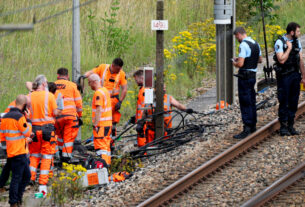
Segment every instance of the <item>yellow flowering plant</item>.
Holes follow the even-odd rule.
[[[77,199],[81,199],[83,196],[83,192],[82,179],[81,179],[84,175],[86,171],[86,169],[80,165],[75,165],[71,164],[63,163],[63,167],[62,165],[63,170],[56,173],[52,179],[51,180],[52,184],[51,187],[51,191],[48,195],[56,206],[64,206],[64,202],[65,203],[71,200]]]
[[[208,19],[203,22],[199,22],[189,25],[187,30],[181,32],[171,40],[172,44],[172,48],[164,50],[164,55],[167,62],[176,64],[178,68],[179,67],[186,68],[187,74],[192,80],[197,71],[203,73],[204,69],[207,68],[212,72],[215,68],[215,56],[216,52],[215,35],[215,26],[212,19]],[[166,80],[171,81],[175,80],[174,76],[171,76]]]

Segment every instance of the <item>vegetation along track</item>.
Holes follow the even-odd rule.
[[[301,129],[301,134],[297,136],[282,137],[277,134],[271,134],[279,128],[279,123],[276,119],[260,129],[245,139],[239,142],[222,153],[205,163],[195,170],[181,178],[153,196],[139,204],[139,206],[156,206],[161,204],[176,206],[187,206],[199,204],[203,206],[214,206],[218,205],[227,206],[239,206],[287,172],[305,158],[304,140],[305,130],[300,127],[305,124],[305,117],[301,116],[305,111],[305,102],[301,102],[297,115],[300,119],[296,124],[296,128]]]

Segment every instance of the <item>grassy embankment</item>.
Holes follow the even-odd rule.
[[[66,67],[71,71],[71,49],[72,13],[68,12],[63,15],[35,25],[34,31],[28,32],[16,32],[0,39],[0,72],[2,76],[0,83],[0,111],[3,111],[7,106],[18,94],[27,92],[24,86],[25,81],[31,81],[39,74],[45,74],[50,81],[56,80],[56,69],[60,67]],[[117,21],[114,26],[128,32],[128,39],[131,43],[121,54],[125,62],[124,70],[130,75],[137,67],[149,64],[154,66],[155,58],[155,33],[150,30],[150,21],[155,18],[155,12],[156,1],[152,0],[121,0],[117,14],[115,18]],[[110,40],[108,38],[98,42],[100,36],[102,38],[101,28],[103,28],[103,23],[102,18],[110,19],[111,7],[111,0],[100,0],[91,4],[81,8],[80,12],[81,16],[81,69],[83,73],[101,63],[110,63],[115,56],[117,51],[109,52],[105,47],[105,43]],[[171,38],[179,32],[183,30],[190,24],[211,17],[213,12],[213,2],[206,0],[170,0],[165,2],[165,19],[169,19],[169,31],[165,31],[165,47],[170,44]],[[0,17],[0,24],[19,23],[30,23],[35,13],[37,20],[56,13],[72,6],[72,1],[67,0],[58,4],[50,6],[3,17]],[[2,13],[38,4],[49,2],[49,0],[14,0],[0,2],[0,13]],[[122,110],[122,116],[126,120],[127,114],[131,115],[134,110],[135,96],[136,87],[131,77],[129,80],[130,89],[124,106]],[[179,97],[184,96],[189,89],[185,87],[183,91],[179,90],[180,94],[175,94],[175,86],[170,85],[166,88],[170,91],[170,93]],[[90,100],[92,92],[88,89],[85,96],[86,104],[90,106]],[[95,16],[91,21],[88,17],[88,15]],[[187,77],[184,82],[191,82]],[[118,37],[125,36],[119,32]],[[109,17],[104,17],[106,11]],[[81,0],[80,3],[84,3],[86,0]],[[183,82],[179,86],[183,88]],[[123,42],[123,46],[127,45]]]

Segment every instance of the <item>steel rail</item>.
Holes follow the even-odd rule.
[[[290,171],[285,175],[276,181],[268,187],[243,204],[241,207],[254,207],[261,206],[272,199],[273,198],[288,187],[290,186],[297,181],[305,176],[305,160],[303,163],[298,166],[294,169]]]
[[[257,144],[262,141],[269,136],[274,132],[280,128],[280,124],[278,119],[274,119],[274,120],[239,142],[210,160],[203,164],[193,171],[189,173],[170,185],[165,188],[151,197],[139,204],[138,203],[138,207],[151,206],[159,206],[173,198],[177,195],[193,185],[210,174],[215,171],[222,166],[231,161]],[[296,113],[296,119],[300,116],[305,113],[305,101],[298,105],[298,110]]]

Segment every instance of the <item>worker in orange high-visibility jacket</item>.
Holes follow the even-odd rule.
[[[56,141],[54,123],[55,125],[55,116],[61,115],[57,107],[56,101],[54,95],[47,90],[47,78],[43,75],[38,75],[33,83],[33,92],[29,95],[30,99],[30,111],[31,113],[30,118],[32,122],[33,127],[33,131],[35,134],[33,140],[29,146],[30,152],[30,159],[31,181],[34,182],[36,178],[36,174],[39,163],[41,160],[40,168],[39,185],[39,192],[47,193],[47,185],[49,176],[49,172],[52,161],[54,150],[53,146]]]
[[[111,163],[111,151],[110,146],[112,139],[111,140],[112,119],[112,115],[111,102],[110,95],[108,91],[105,87],[101,87],[100,78],[97,74],[91,74],[88,78],[88,84],[90,85],[91,89],[95,91],[92,101],[92,115],[94,143],[94,148],[97,154],[101,156],[101,158],[105,160],[108,165],[112,164]]]
[[[63,97],[61,93],[57,91],[56,84],[53,82],[49,82],[47,83],[49,92],[51,92],[56,98],[57,109],[60,111],[60,114],[64,108],[64,102]],[[32,87],[33,83],[31,82],[26,82],[26,87],[29,91],[29,94],[34,91]],[[54,151],[55,154],[58,150],[58,146],[56,142],[55,146],[53,143]],[[28,106],[30,106],[29,99],[29,95],[27,95],[28,101]],[[28,118],[30,114],[28,110],[27,111],[27,116]],[[57,137],[56,135],[56,139],[57,141]],[[53,166],[53,161],[52,164]]]
[[[18,95],[15,102],[17,106],[12,108],[2,119],[0,129],[0,135],[1,145],[6,146],[7,158],[7,162],[11,166],[9,166],[12,171],[12,179],[10,185],[9,200],[10,206],[19,206],[21,203],[24,190],[30,180],[31,175],[29,167],[28,152],[28,141],[30,141],[30,136],[32,132],[32,128],[31,123],[27,122],[22,110],[25,108],[27,103],[27,99],[25,95]]]
[[[153,107],[155,107],[155,103],[154,106],[145,104],[144,101],[145,93],[145,89],[143,86],[144,77],[143,76],[143,70],[138,70],[133,75],[137,84],[137,85],[141,87],[139,91],[138,98],[136,116],[138,118],[137,120],[150,116],[152,118],[153,111],[154,111]],[[193,113],[193,109],[187,109],[184,105],[179,102],[173,97],[171,95],[165,94],[164,95],[164,111],[165,113],[163,114],[164,120],[164,126],[165,132],[164,136],[166,136],[167,135],[169,130],[172,126],[172,118],[171,114],[172,106],[173,106],[179,109],[188,113]],[[138,122],[137,121],[138,143],[138,147],[143,146],[144,142],[143,135],[144,132],[145,136],[145,144],[146,144],[154,140],[155,136],[155,127],[153,119],[152,121]],[[166,91],[166,87],[164,84],[164,94]]]
[[[10,166],[11,165],[7,162],[3,167],[1,172],[0,181],[0,192],[1,192],[6,189],[4,187],[9,178],[11,169]],[[30,97],[26,96],[27,103],[25,108],[22,109],[25,117],[28,118],[30,117],[30,114],[28,109],[29,103],[29,98]],[[15,100],[11,102],[4,112],[3,116],[11,110],[11,109],[16,107],[16,100]],[[6,148],[1,149],[4,150],[6,150]],[[0,118],[0,122],[1,124],[1,120]]]
[[[133,78],[134,77],[136,82],[140,88],[138,93],[137,102],[135,119],[135,123],[139,122],[139,121],[143,123],[144,124],[140,124],[140,122],[137,126],[137,141],[138,147],[141,147],[145,145],[146,143],[146,138],[144,133],[145,127],[146,129],[145,122],[145,121],[141,119],[144,118],[144,109],[145,105],[144,100],[145,89],[143,85],[143,70],[138,70],[133,74]]]
[[[76,84],[70,81],[69,80],[68,69],[64,68],[59,68],[57,71],[57,81],[55,81],[57,88],[57,92],[62,94],[64,102],[64,108],[60,116],[56,117],[56,122],[55,126],[56,130],[56,134],[58,135],[58,143],[62,162],[69,162],[72,157],[73,146],[79,130],[79,127],[82,123],[81,119],[82,115],[82,98]]]
[[[113,124],[112,135],[116,137],[116,127],[117,123],[119,123],[121,115],[119,111],[120,108],[122,103],[126,96],[127,92],[127,81],[125,72],[122,70],[123,64],[124,64],[122,59],[120,58],[115,58],[112,63],[111,65],[106,64],[102,64],[98,66],[90,71],[85,72],[85,77],[89,77],[92,73],[98,74],[101,80],[101,86],[105,87],[109,92],[111,97],[112,111],[112,120]],[[121,94],[119,98],[120,89],[121,87]]]

